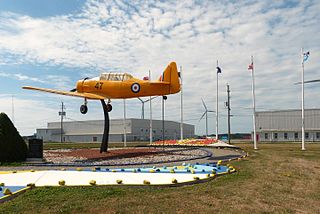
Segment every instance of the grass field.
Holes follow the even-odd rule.
[[[83,187],[37,188],[24,194],[9,202],[0,205],[0,213],[320,213],[320,144],[306,144],[307,151],[300,151],[300,144],[260,144],[257,151],[252,151],[252,145],[242,143],[241,147],[249,152],[249,157],[240,161],[235,161],[231,164],[238,169],[237,173],[220,177],[205,183],[173,188],[139,188],[97,187]]]

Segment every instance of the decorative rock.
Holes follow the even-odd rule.
[[[65,185],[65,181],[63,180],[61,180],[57,183],[61,186],[64,186]]]
[[[4,195],[11,195],[13,193],[9,190],[11,189],[5,188],[3,192]]]
[[[92,180],[88,183],[93,186],[96,185],[96,181],[94,180]]]
[[[0,186],[4,186],[5,184],[4,183],[0,183]]]
[[[116,180],[117,184],[122,184],[124,182],[120,179]]]
[[[31,183],[27,184],[27,188],[28,187],[34,188],[35,186],[35,184],[34,183]]]
[[[146,180],[145,181],[144,179],[143,184],[148,185],[150,185],[150,181]]]
[[[193,177],[194,180],[199,180],[199,177]]]
[[[177,179],[173,178],[172,181],[172,183],[176,184],[177,183],[178,183]]]

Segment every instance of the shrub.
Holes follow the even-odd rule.
[[[27,155],[27,150],[28,152],[27,146],[23,139],[11,121],[5,113],[0,113],[0,161],[3,162],[8,162],[21,161],[26,159]]]

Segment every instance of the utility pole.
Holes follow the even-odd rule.
[[[228,142],[230,145],[230,140],[231,136],[230,131],[230,109],[231,111],[230,104],[230,93],[229,84],[227,84],[227,101],[226,105],[228,109]]]
[[[66,112],[64,111],[65,107],[63,102],[61,102],[61,111],[59,112],[59,116],[61,116],[60,129],[60,141],[62,144],[63,140],[63,117],[66,116]]]

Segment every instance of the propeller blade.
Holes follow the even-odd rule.
[[[203,99],[201,98],[203,105],[206,111],[207,111],[207,108]]]
[[[304,83],[309,83],[320,82],[320,79],[316,79],[314,80],[304,81]],[[302,82],[299,82],[295,83],[295,85],[300,84],[302,84]]]
[[[207,111],[205,111],[199,120],[200,122],[201,120],[207,113]]]
[[[76,88],[72,89],[71,88],[70,92],[76,92]]]
[[[150,98],[144,101],[145,102],[147,102],[154,99],[158,97],[159,96],[154,96],[153,98],[152,96],[150,100]]]

